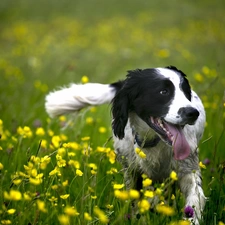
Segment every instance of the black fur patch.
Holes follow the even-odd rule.
[[[148,123],[150,117],[164,117],[168,113],[170,104],[174,97],[175,92],[175,88],[173,83],[167,78],[160,74],[157,69],[138,69],[133,71],[128,71],[127,79],[123,83],[122,87],[117,93],[112,102],[112,112],[114,120],[112,126],[113,126],[114,134],[121,139],[124,137],[124,129],[127,123],[129,112],[134,112],[141,118]]]
[[[179,70],[174,66],[167,66],[169,67],[165,67],[172,70],[176,72],[181,75],[181,79],[180,88],[184,93],[186,97],[190,102],[191,100],[191,88],[189,83],[186,77],[186,73],[185,75],[181,70]]]

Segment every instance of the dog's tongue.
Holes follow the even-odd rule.
[[[170,133],[173,135],[174,139],[173,143],[172,143],[174,151],[174,158],[177,160],[182,160],[188,157],[190,153],[191,152],[190,147],[184,135],[182,128],[179,126],[177,126],[166,123],[166,126]]]

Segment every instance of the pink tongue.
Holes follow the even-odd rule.
[[[172,125],[167,123],[166,122],[166,126],[170,133],[173,135],[174,139],[173,144],[174,154],[174,158],[177,160],[183,160],[189,156],[190,152],[191,152],[190,147],[183,133],[183,131],[181,127]]]

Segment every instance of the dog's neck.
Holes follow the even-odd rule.
[[[159,137],[148,125],[148,124],[139,117],[134,113],[130,113],[129,117],[131,126],[132,128],[136,143],[137,143],[139,147],[144,148],[154,147],[158,144],[161,139]]]

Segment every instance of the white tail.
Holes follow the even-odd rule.
[[[114,97],[116,92],[115,88],[108,84],[90,83],[85,84],[73,84],[69,87],[54,92],[50,92],[46,97],[45,107],[48,114],[53,117],[77,111],[89,105],[99,105],[111,102]]]

